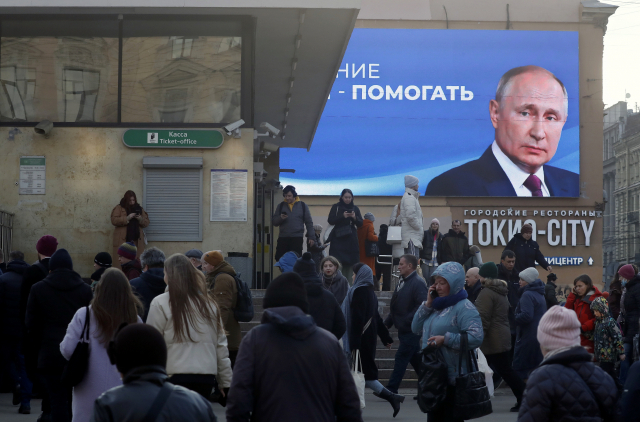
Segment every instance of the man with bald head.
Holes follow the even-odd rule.
[[[479,267],[472,267],[466,272],[465,279],[465,289],[468,295],[468,300],[475,304],[475,302],[482,287],[480,282]]]
[[[562,130],[568,115],[568,95],[564,85],[552,72],[537,66],[522,66],[510,70],[501,77],[495,97],[489,104],[490,119],[495,130],[495,139],[479,159],[471,161],[437,176],[427,185],[426,196],[474,196],[579,197],[579,176],[575,173],[547,165],[556,153]]]

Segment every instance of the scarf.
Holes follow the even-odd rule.
[[[465,299],[467,299],[468,295],[466,290],[462,289],[456,294],[443,297],[439,297],[434,299],[431,306],[434,309],[439,311],[452,306]]]
[[[350,204],[345,204],[342,200],[342,198],[341,197],[338,203],[338,209],[342,209],[344,211],[353,211],[355,205],[353,199]]]
[[[349,288],[347,295],[342,303],[341,308],[344,314],[347,329],[342,338],[343,348],[349,362],[351,361],[350,357],[351,351],[349,341],[349,335],[351,328],[351,303],[354,292],[357,288],[367,286],[373,286],[373,273],[370,267],[366,265],[363,265],[358,272],[353,286]]]
[[[140,237],[140,231],[139,220],[133,217],[127,224],[126,235],[125,242],[133,242],[137,244]],[[132,205],[126,202],[126,195],[124,199],[123,197],[120,202],[120,206],[125,210],[127,216],[132,213],[142,215],[142,208],[137,202]]]

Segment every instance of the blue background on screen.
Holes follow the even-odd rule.
[[[354,29],[341,68],[349,67],[349,78],[341,71],[335,81],[310,150],[287,148],[280,149],[280,168],[295,168],[297,173],[281,173],[281,184],[294,184],[301,195],[338,195],[343,188],[351,188],[355,195],[401,195],[404,191],[403,178],[406,173],[419,177],[422,194],[431,179],[444,171],[479,157],[494,139],[494,131],[489,118],[489,101],[494,98],[499,79],[508,69],[525,65],[536,65],[550,70],[565,84],[569,97],[569,113],[556,154],[549,164],[579,174],[579,53],[577,32],[401,29]],[[392,88],[424,85],[441,86],[448,100],[400,100],[396,99],[362,100],[359,89],[357,99],[352,99],[353,85],[388,85]],[[459,89],[454,101],[450,101],[450,92],[445,86],[463,86],[474,94],[472,101],[461,101]],[[363,63],[367,69],[366,79],[361,72],[352,79],[352,63],[358,69]],[[369,79],[368,66],[377,63],[378,79]]]

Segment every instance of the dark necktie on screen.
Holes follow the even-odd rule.
[[[542,183],[540,179],[539,179],[536,175],[532,174],[525,180],[524,185],[527,189],[531,191],[533,197],[542,197],[543,195],[541,187]]]

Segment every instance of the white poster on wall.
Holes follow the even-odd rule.
[[[210,221],[233,221],[246,222],[248,213],[247,205],[248,185],[248,170],[211,169],[211,194]]]
[[[19,184],[19,195],[45,195],[46,177],[46,160],[44,156],[22,156],[20,159]]]

